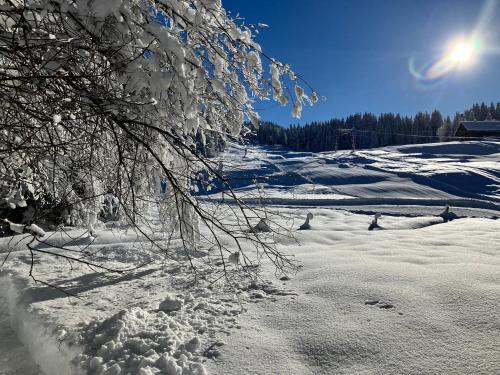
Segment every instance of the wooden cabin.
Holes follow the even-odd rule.
[[[455,133],[456,137],[484,138],[485,137],[500,138],[500,121],[489,120],[487,121],[461,121],[458,126]]]

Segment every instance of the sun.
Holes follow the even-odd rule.
[[[444,53],[443,58],[450,67],[457,68],[465,67],[473,65],[477,61],[482,49],[481,46],[481,41],[477,35],[466,38],[459,38],[450,44]]]
[[[450,52],[449,57],[451,60],[458,64],[464,64],[470,62],[471,59],[473,55],[474,50],[472,45],[470,43],[464,42],[460,42],[453,46],[453,47]]]

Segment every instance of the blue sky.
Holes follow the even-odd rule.
[[[443,54],[443,49],[459,36],[470,36],[479,24],[486,5],[485,0],[248,0],[223,0],[223,6],[233,14],[239,13],[246,23],[267,23],[269,28],[262,30],[256,39],[268,54],[288,63],[328,100],[311,108],[305,108],[301,120],[292,119],[289,107],[284,108],[271,101],[256,104],[262,119],[274,121],[284,125],[341,117],[358,112],[390,112],[412,115],[419,111],[430,111],[437,109],[447,116],[468,108],[475,102],[500,102],[500,0],[490,0],[494,5],[485,13],[491,18],[490,22],[481,22],[481,51],[473,64],[454,71],[432,86],[417,85],[409,70],[409,62],[412,57],[418,67]],[[497,52],[484,52],[496,48]]]

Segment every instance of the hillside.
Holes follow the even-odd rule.
[[[247,146],[231,145],[226,153],[222,155],[225,166],[224,172],[233,188],[250,198],[256,194],[255,180],[261,187],[265,197],[276,203],[288,200],[294,204],[309,203],[313,200],[321,200],[321,204],[390,203],[396,203],[408,200],[433,205],[448,201],[463,205],[460,201],[468,200],[492,202],[500,202],[500,142],[488,141],[473,142],[471,141],[388,147],[384,148],[351,152],[343,151],[318,153],[294,152],[281,148],[262,146]]]

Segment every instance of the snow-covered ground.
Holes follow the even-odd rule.
[[[8,303],[13,328],[45,374],[58,375],[87,373],[94,374],[149,374],[158,371],[169,374],[204,375],[201,355],[212,343],[217,348],[216,334],[225,334],[237,325],[236,317],[242,312],[242,302],[247,297],[235,295],[230,291],[196,280],[188,270],[182,247],[174,240],[171,246],[172,251],[179,251],[166,259],[163,253],[152,248],[146,239],[129,230],[119,229],[97,231],[95,239],[89,239],[83,230],[70,230],[66,232],[49,233],[34,244],[36,248],[62,254],[56,247],[65,244],[67,249],[76,251],[83,246],[86,253],[84,259],[94,263],[99,259],[107,259],[103,264],[109,268],[121,270],[140,266],[137,270],[118,274],[109,273],[92,266],[86,266],[55,257],[34,253],[33,276],[47,284],[35,285],[29,277],[31,258],[24,245],[30,240],[22,235],[0,239],[3,256],[12,249],[7,265],[0,274],[1,289],[0,294]],[[201,275],[207,266],[203,261],[208,252],[192,251],[193,263]],[[4,352],[5,362],[16,353]]]
[[[251,305],[241,319],[242,329],[231,336],[218,361],[210,363],[209,369],[215,374],[495,374],[500,371],[500,221],[488,219],[462,219],[437,225],[434,217],[407,218],[382,216],[380,223],[386,230],[368,231],[369,217],[344,211],[316,208],[311,230],[297,232],[296,237],[301,245],[288,244],[286,248],[302,262],[303,268],[283,285],[295,292],[296,296],[263,299],[261,303]]]
[[[260,184],[267,197],[274,199],[293,199],[295,204],[313,198],[322,200],[324,204],[355,204],[362,199],[363,203],[393,203],[413,199],[432,201],[461,201],[467,199],[500,201],[500,142],[484,141],[482,142],[458,142],[390,147],[368,150],[315,153],[303,152],[291,152],[277,147],[248,147],[245,154],[245,148],[234,145],[222,156],[226,165],[224,172],[232,179],[231,186],[240,191],[250,193],[255,191],[254,180]]]
[[[266,197],[285,216],[295,220],[280,223],[291,228],[295,238],[278,237],[278,249],[293,255],[301,262],[301,269],[288,280],[275,279],[273,267],[265,264],[257,282],[241,277],[236,292],[192,277],[181,261],[186,259],[178,243],[172,242],[173,257],[167,260],[161,252],[147,246],[144,238],[125,228],[99,229],[93,242],[80,230],[47,234],[37,248],[52,251],[72,238],[69,249],[84,248],[89,259],[107,258],[106,266],[122,269],[143,265],[136,271],[112,275],[96,268],[68,263],[65,259],[35,255],[34,276],[50,284],[35,286],[29,275],[31,257],[21,236],[0,239],[0,256],[14,250],[0,272],[2,315],[9,309],[11,318],[0,320],[0,374],[37,374],[37,362],[44,374],[184,374],[404,374],[500,374],[500,211],[500,142],[487,141],[394,147],[367,151],[313,154],[255,147],[233,147],[223,156],[229,164],[223,172],[234,177],[235,187],[253,203],[264,203],[251,179],[255,177]],[[211,253],[203,248],[190,254],[201,273],[212,271],[204,261]],[[460,218],[446,223],[438,216],[447,202]],[[310,231],[296,231],[308,211],[314,213]],[[377,224],[384,229],[368,231],[374,212],[383,212]],[[69,297],[53,286],[80,297]],[[217,190],[211,199],[221,197]],[[233,265],[229,272],[239,274]]]
[[[10,316],[8,309],[8,303],[4,297],[0,297],[0,374],[3,375],[39,375],[41,372],[39,368],[31,358],[30,354],[26,347],[21,343],[16,333],[11,325]]]

